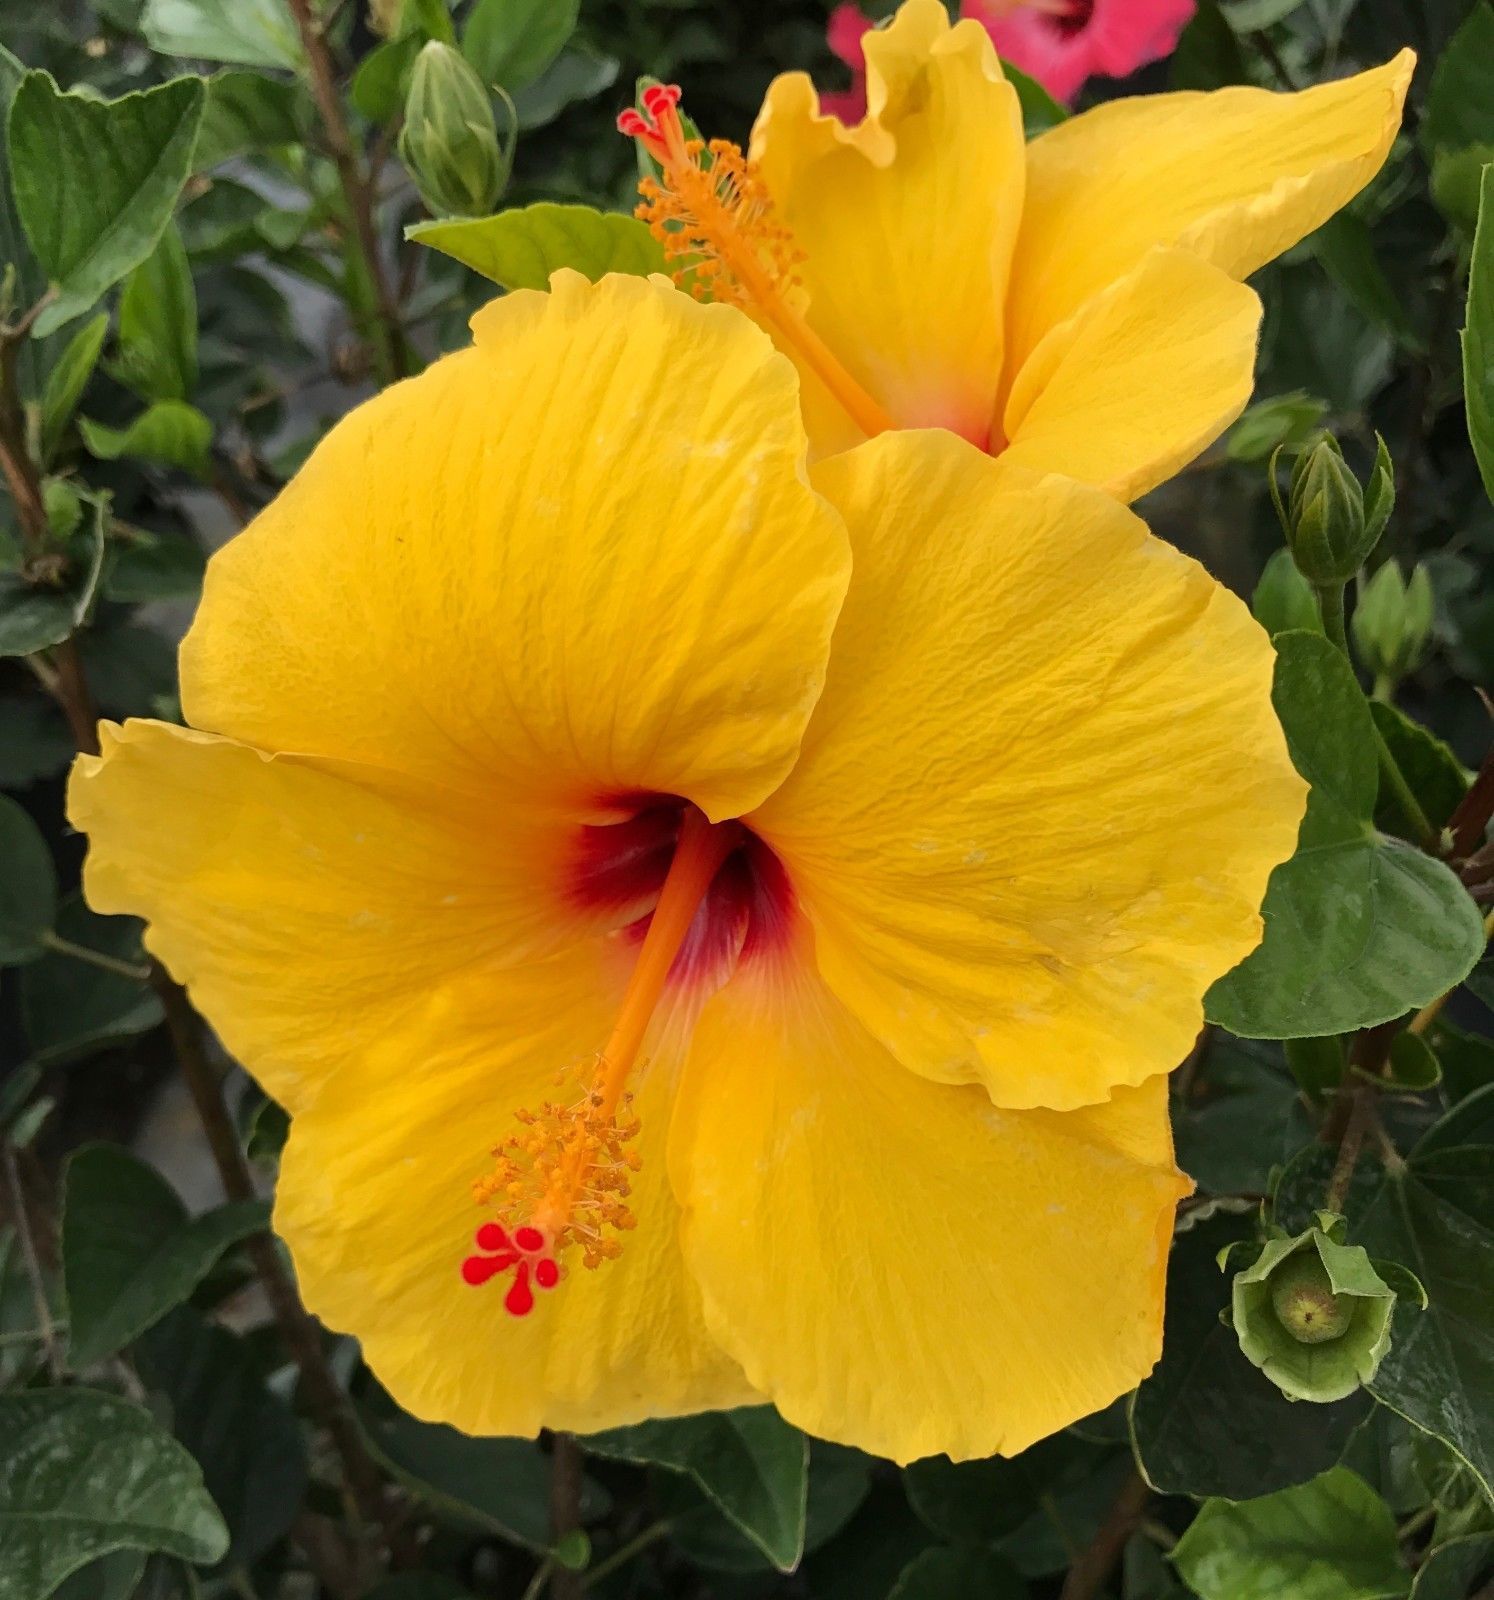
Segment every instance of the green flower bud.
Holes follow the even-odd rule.
[[[1434,614],[1434,597],[1427,569],[1418,564],[1408,584],[1394,559],[1383,564],[1363,587],[1351,622],[1359,660],[1375,678],[1392,686],[1422,664],[1431,632]]]
[[[513,150],[500,147],[491,99],[483,83],[457,50],[434,39],[423,46],[414,64],[405,109],[405,122],[398,149],[429,208],[438,215],[481,216],[490,214],[508,181]]]
[[[1362,486],[1348,465],[1335,438],[1325,433],[1299,456],[1294,467],[1287,504],[1277,503],[1294,561],[1307,580],[1318,588],[1341,586],[1356,575],[1380,539],[1394,503],[1393,472],[1382,440],[1368,486]]]
[[[1294,1238],[1274,1237],[1262,1247],[1254,1264],[1233,1279],[1231,1318],[1242,1351],[1288,1398],[1327,1402],[1344,1398],[1372,1379],[1390,1345],[1390,1322],[1398,1296],[1361,1247],[1342,1244],[1342,1219],[1320,1214],[1320,1225]]]

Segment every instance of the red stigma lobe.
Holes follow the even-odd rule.
[[[500,1224],[488,1221],[477,1229],[473,1240],[481,1253],[464,1258],[460,1270],[463,1281],[471,1287],[480,1287],[512,1268],[515,1277],[503,1299],[504,1309],[514,1317],[528,1316],[535,1304],[531,1281],[546,1290],[554,1288],[561,1277],[559,1265],[550,1254],[548,1240],[541,1229],[527,1225],[515,1229],[512,1238]]]

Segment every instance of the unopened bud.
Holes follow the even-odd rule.
[[[1242,1351],[1288,1398],[1325,1402],[1342,1399],[1373,1379],[1390,1344],[1391,1318],[1398,1296],[1381,1271],[1420,1294],[1420,1288],[1407,1273],[1373,1263],[1361,1247],[1342,1244],[1343,1219],[1323,1213],[1317,1226],[1295,1237],[1277,1236],[1263,1244],[1252,1266],[1234,1276],[1230,1316]]]
[[[422,47],[412,71],[399,150],[429,208],[437,215],[480,216],[490,215],[509,178],[512,151],[500,146],[491,98],[481,80],[457,50],[436,40]]]
[[[1361,663],[1378,680],[1393,685],[1418,668],[1424,660],[1434,618],[1434,599],[1430,577],[1425,567],[1418,565],[1407,583],[1398,564],[1393,559],[1380,567],[1361,591],[1352,622],[1354,639]]]
[[[1286,505],[1277,502],[1294,561],[1307,580],[1319,588],[1346,584],[1358,572],[1382,536],[1394,502],[1394,485],[1389,457],[1382,440],[1378,446],[1377,459],[1368,484],[1362,486],[1348,465],[1336,440],[1326,433],[1297,458]]]

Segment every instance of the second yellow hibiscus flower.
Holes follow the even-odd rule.
[[[1242,280],[1322,224],[1375,176],[1392,145],[1415,59],[1408,50],[1380,69],[1293,95],[1246,88],[1118,100],[1076,117],[1025,145],[1018,101],[984,29],[970,20],[952,26],[941,0],[907,0],[887,28],[866,35],[868,116],[853,129],[824,113],[809,77],[791,72],[770,85],[747,155],[718,140],[705,149],[686,140],[674,88],[658,88],[619,121],[661,164],[661,180],[646,184],[644,208],[689,282],[752,313],[802,371],[806,420],[816,454],[834,453],[889,427],[939,426],[1033,469],[1058,471],[1129,500],[1162,482],[1216,438],[1242,410],[1250,396],[1261,304]]]

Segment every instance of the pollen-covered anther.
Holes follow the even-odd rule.
[[[781,296],[794,287],[794,270],[803,258],[788,230],[776,218],[770,197],[757,171],[738,146],[727,140],[687,138],[678,109],[680,92],[677,86],[658,84],[644,91],[644,112],[626,110],[618,119],[619,130],[639,140],[661,168],[661,177],[642,179],[636,216],[647,223],[673,265],[675,281],[696,296],[761,310],[765,292]]]
[[[520,1129],[494,1149],[495,1166],[472,1185],[477,1203],[493,1206],[501,1223],[516,1240],[527,1230],[542,1237],[552,1258],[575,1246],[585,1267],[595,1267],[619,1254],[622,1246],[616,1235],[636,1228],[636,1218],[626,1202],[642,1160],[630,1145],[642,1127],[631,1111],[632,1094],[624,1092],[613,1109],[599,1086],[605,1075],[605,1063],[598,1063],[595,1081],[575,1099],[549,1101],[514,1113]]]

